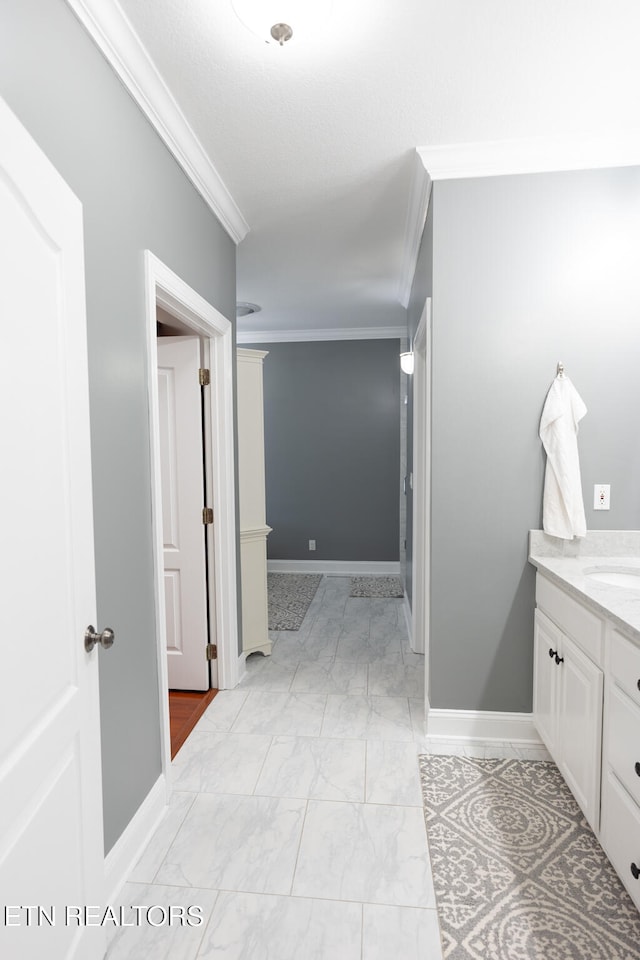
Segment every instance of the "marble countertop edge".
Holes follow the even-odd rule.
[[[587,575],[588,569],[611,567],[632,570],[640,569],[640,554],[623,555],[613,552],[608,555],[600,554],[573,556],[547,556],[532,552],[528,556],[529,562],[541,573],[598,615],[609,620],[620,633],[640,646],[640,591],[613,586],[590,579]]]

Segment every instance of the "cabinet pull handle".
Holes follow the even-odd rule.
[[[637,683],[637,687],[640,692],[640,679],[638,679]]]
[[[556,651],[551,648],[549,650],[549,657],[553,659],[557,654],[557,651]],[[639,685],[639,690],[640,688],[640,680],[638,681]]]
[[[636,862],[632,862],[630,867],[631,873],[634,879],[636,879],[636,880],[640,878],[640,868],[634,863]]]
[[[557,665],[558,665],[564,662],[564,658],[563,657],[559,657],[557,653],[555,655],[555,661]]]
[[[635,770],[636,774],[640,777],[640,762],[636,762],[635,765]]]

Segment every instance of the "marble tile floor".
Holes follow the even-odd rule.
[[[423,658],[410,652],[401,600],[349,598],[349,578],[325,577],[298,633],[275,633],[272,657],[252,656],[240,687],[218,694],[172,763],[173,795],[168,811],[121,893],[119,904],[181,908],[199,906],[203,921],[199,926],[126,927],[112,930],[107,960],[335,960],[441,960],[442,955],[422,807],[417,758],[423,751],[545,759],[545,751],[504,743],[428,742],[423,733]]]

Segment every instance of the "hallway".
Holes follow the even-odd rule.
[[[121,904],[180,904],[202,906],[203,924],[196,927],[120,928],[111,943],[108,960],[127,960],[146,955],[184,960],[247,960],[299,958],[325,960],[383,960],[396,954],[406,960],[438,960],[440,947],[419,786],[417,759],[423,703],[423,658],[410,653],[401,600],[349,598],[349,578],[324,577],[299,632],[276,633],[272,657],[252,656],[247,665],[247,675],[238,689],[219,693],[173,762],[173,795],[170,810],[121,894]]]
[[[272,657],[250,657],[245,678],[237,690],[219,692],[173,763],[174,791],[170,809],[122,893],[120,904],[200,906],[203,912],[201,926],[116,929],[107,960],[135,960],[148,955],[157,960],[372,960],[442,960],[419,783],[417,755],[428,750],[422,732],[424,659],[410,652],[401,600],[349,598],[349,578],[324,577],[299,632],[276,633]],[[441,752],[454,752],[460,745],[442,744]]]

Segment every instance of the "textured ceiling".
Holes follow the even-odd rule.
[[[336,0],[333,18],[317,41],[277,47],[262,43],[237,20],[229,0],[118,0],[250,226],[250,232],[238,247],[238,298],[263,304],[261,314],[239,322],[239,330],[395,326],[404,323],[405,313],[398,300],[414,149],[419,146],[540,136],[581,135],[640,128],[640,1],[632,0]]]

